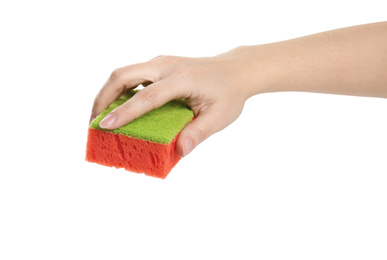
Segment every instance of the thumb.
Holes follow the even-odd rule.
[[[210,136],[216,132],[217,133],[215,120],[216,121],[217,117],[211,113],[203,112],[186,125],[180,134],[176,144],[176,150],[180,157],[183,157],[187,155],[198,145]]]

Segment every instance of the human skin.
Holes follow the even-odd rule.
[[[111,112],[100,124],[102,128],[115,129],[175,98],[185,98],[196,116],[180,133],[176,146],[177,153],[182,157],[190,153],[196,146],[213,134],[223,129],[236,120],[242,111],[245,102],[249,97],[262,93],[286,91],[295,91],[325,93],[387,98],[387,21],[339,29],[275,43],[260,45],[238,47],[226,53],[212,57],[200,58],[192,58],[169,56],[159,56],[149,61],[116,69],[102,88],[95,99],[92,111],[91,121],[123,93],[141,84],[147,86],[125,103]]]

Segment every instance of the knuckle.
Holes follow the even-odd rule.
[[[195,139],[200,142],[200,141],[205,139],[207,137],[207,133],[205,129],[201,127],[196,126],[192,126],[191,129],[192,134],[196,137]]]
[[[176,74],[176,76],[184,78],[189,78],[193,76],[194,76],[195,72],[194,69],[188,66],[183,66],[176,68],[175,72]]]
[[[162,61],[166,63],[172,63],[176,61],[177,57],[169,55],[163,55],[161,58]]]
[[[128,116],[132,116],[134,113],[133,108],[129,105],[126,103],[124,103],[124,104],[118,107],[115,111],[115,112],[124,114]]]
[[[166,56],[164,55],[159,55],[155,57],[151,60],[154,60],[162,58]]]
[[[150,91],[142,90],[137,93],[136,94],[137,97],[142,104],[148,106],[152,108],[154,108],[154,105],[157,99],[157,95],[156,91]]]
[[[194,86],[197,84],[197,80],[196,73],[194,69],[188,66],[180,66],[176,68],[172,76],[177,83],[178,81],[180,85],[183,85],[187,87],[187,88],[190,86]]]
[[[162,64],[163,65],[170,65],[176,63],[178,61],[178,57],[169,55],[161,55],[157,57],[153,60],[155,61]]]
[[[109,79],[111,80],[115,80],[122,77],[122,69],[119,68],[114,70],[113,71],[110,75]]]

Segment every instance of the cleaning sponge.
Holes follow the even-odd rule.
[[[193,112],[184,100],[173,100],[158,108],[153,110],[146,114],[117,129],[111,130],[99,128],[99,124],[106,115],[135,95],[137,91],[131,91],[123,95],[93,120],[89,127],[86,154],[86,160],[90,162],[95,162],[99,164],[119,168],[124,168],[129,171],[140,173],[155,177],[165,178],[180,159],[175,150],[175,146],[178,135],[184,127],[194,116]]]

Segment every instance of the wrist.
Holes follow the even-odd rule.
[[[241,46],[231,50],[225,54],[220,56],[228,57],[235,63],[235,67],[239,74],[238,78],[240,79],[244,87],[243,91],[245,91],[246,99],[252,96],[263,93],[283,91],[281,87],[285,77],[286,77],[286,68],[280,68],[284,65],[282,61],[280,48],[274,44],[264,44],[266,45],[248,46]]]

